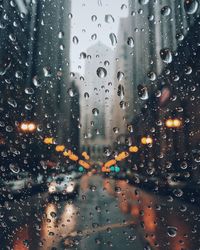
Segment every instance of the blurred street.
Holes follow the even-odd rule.
[[[62,250],[66,249],[89,250],[200,250],[200,69],[200,0],[153,0],[0,0],[0,246],[0,250]]]
[[[125,181],[121,180],[115,180],[104,178],[98,175],[83,175],[80,181],[80,190],[77,197],[63,198],[60,197],[56,202],[49,197],[48,193],[39,193],[27,198],[24,197],[15,201],[6,201],[2,204],[0,209],[1,227],[1,249],[6,249],[23,250],[28,249],[32,250],[43,249],[47,250],[58,249],[84,249],[88,250],[97,249],[113,249],[117,250],[126,249],[134,249],[138,250],[151,249],[195,250],[199,249],[200,241],[200,237],[198,233],[199,227],[199,206],[191,203],[186,203],[179,198],[175,198],[171,195],[162,196],[156,195],[152,192],[147,192],[129,184]]]

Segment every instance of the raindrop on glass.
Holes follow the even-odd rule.
[[[14,108],[18,107],[17,106],[17,103],[14,99],[10,98],[8,98],[8,104]]]
[[[78,38],[76,37],[78,36],[73,36],[72,41],[76,46],[79,42]]]
[[[100,111],[96,108],[95,107],[92,111],[92,112],[94,116],[98,116],[99,112]]]
[[[198,7],[199,4],[197,0],[185,0],[184,5],[185,10],[187,14],[193,14],[197,11]]]
[[[145,5],[149,3],[149,0],[139,0],[139,2],[141,5]]]
[[[173,237],[175,237],[177,234],[177,228],[176,227],[168,226],[167,228],[167,232],[168,236]]]
[[[97,72],[96,72],[98,77],[101,78],[103,78],[107,76],[107,72],[105,68],[101,67],[100,66],[97,70]]]
[[[170,49],[166,48],[162,49],[160,51],[160,56],[163,61],[163,62],[168,64],[172,62],[172,53]]]
[[[109,37],[111,42],[112,47],[113,46],[116,46],[117,42],[117,38],[115,34],[114,33],[110,33]]]
[[[105,22],[108,23],[113,23],[115,21],[113,16],[109,14],[105,15]]]
[[[171,8],[168,6],[164,6],[161,10],[161,14],[164,16],[166,16],[170,15],[171,11]]]
[[[11,164],[10,163],[9,168],[12,172],[16,174],[19,173],[20,169],[19,167],[13,164]]]
[[[127,42],[128,46],[132,48],[134,47],[134,41],[132,37],[128,37]]]
[[[124,77],[124,73],[120,71],[118,71],[117,76],[118,81],[121,81]]]
[[[87,92],[84,93],[84,98],[87,99],[89,98],[89,93]]]

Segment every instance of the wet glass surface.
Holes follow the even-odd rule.
[[[0,229],[0,249],[21,250],[97,249],[176,250],[200,250],[199,226],[200,180],[200,85],[200,13],[199,0],[73,0],[0,0]]]

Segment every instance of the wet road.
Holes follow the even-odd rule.
[[[116,250],[127,249],[131,249],[142,250],[146,249],[173,250],[193,250],[200,249],[200,239],[199,230],[200,210],[198,205],[184,202],[170,195],[160,196],[156,194],[150,193],[128,184],[124,181],[105,179],[99,176],[90,176],[84,175],[80,181],[80,191],[78,195],[75,199],[66,199],[60,198],[56,201],[52,201],[46,193],[37,194],[26,199],[22,198],[12,202],[5,201],[1,206],[0,211],[1,230],[0,237],[0,249],[7,249],[22,250],[29,249],[33,250],[64,249],[106,250],[111,248]]]

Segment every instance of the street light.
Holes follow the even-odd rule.
[[[56,151],[59,152],[63,152],[65,150],[65,146],[63,145],[57,145],[55,148]]]
[[[150,137],[142,137],[141,139],[141,143],[145,145],[150,144],[154,143],[153,142],[153,139]]]
[[[33,122],[22,122],[20,125],[20,129],[22,132],[26,132],[26,133],[30,132],[34,132],[36,129],[36,124]]]
[[[136,146],[130,146],[129,148],[129,152],[134,153],[138,152],[139,148]]]
[[[173,126],[177,128],[180,127],[182,123],[181,120],[177,119],[174,119],[173,124],[175,125]]]
[[[167,119],[165,123],[166,127],[171,128],[179,128],[181,126],[182,122],[180,119],[176,118],[174,119]]]
[[[54,138],[50,137],[45,137],[47,138],[44,138],[43,142],[46,144],[54,144]]]

